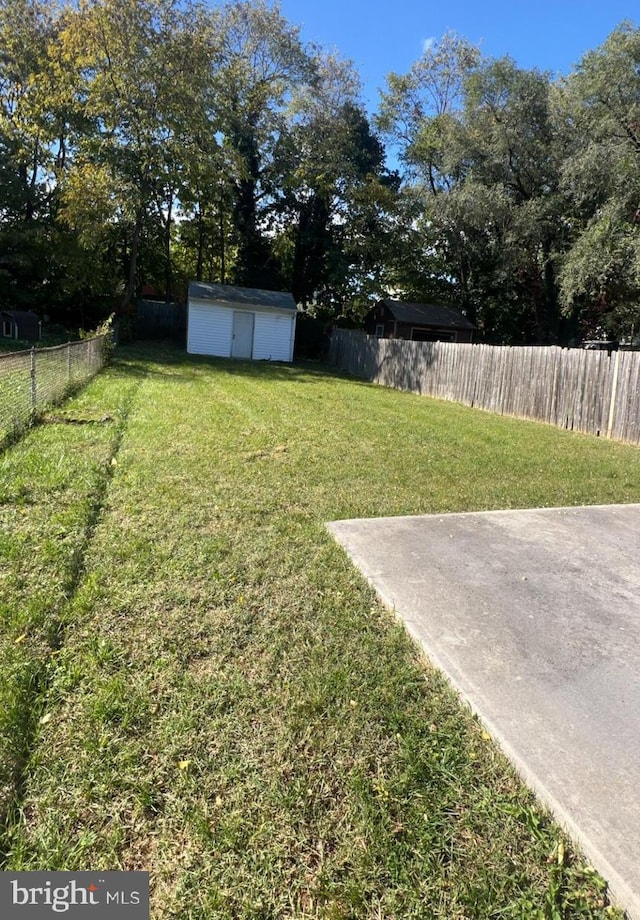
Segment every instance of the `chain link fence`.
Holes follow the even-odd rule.
[[[57,403],[92,377],[104,366],[107,353],[107,341],[110,335],[106,334],[59,346],[4,354],[0,354],[0,444],[4,443],[29,425],[44,409]]]

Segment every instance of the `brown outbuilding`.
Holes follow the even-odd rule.
[[[411,303],[388,299],[379,300],[365,318],[365,330],[368,334],[383,338],[399,338],[417,341],[440,341],[466,343],[472,342],[475,326],[459,311],[444,305]]]
[[[3,310],[0,313],[0,333],[4,338],[31,340],[39,340],[41,332],[40,321],[38,315],[31,311]]]

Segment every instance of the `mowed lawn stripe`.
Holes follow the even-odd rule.
[[[440,676],[430,668],[325,531],[324,521],[352,516],[640,500],[637,450],[370,386],[314,369],[210,361],[151,351],[119,357],[119,370],[142,381],[91,543],[47,698],[48,720],[31,759],[20,816],[11,829],[9,868],[138,868],[152,871],[153,916],[210,918],[343,917],[366,918],[607,917],[602,883],[574,852]]]
[[[63,639],[68,604],[82,576],[85,551],[98,516],[136,383],[129,374],[122,379],[116,372],[107,372],[31,431],[0,456],[0,655],[2,679],[0,683],[0,828],[12,819],[9,813],[19,805],[22,770],[29,756],[40,718],[47,720],[44,698],[55,655]],[[0,842],[0,852],[4,852],[5,842]]]

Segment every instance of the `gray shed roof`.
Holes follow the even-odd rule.
[[[189,285],[189,299],[194,298],[211,301],[216,303],[246,305],[286,310],[297,311],[297,307],[292,295],[287,292],[279,292],[217,284],[209,284],[192,281]]]
[[[9,309],[4,309],[0,311],[3,316],[8,316],[17,321],[39,321],[38,315],[32,311],[24,311]]]
[[[406,303],[401,301],[385,299],[379,302],[384,304],[390,311],[396,321],[404,323],[412,323],[442,327],[451,327],[469,329],[475,329],[474,325],[459,311],[442,305],[428,304]]]

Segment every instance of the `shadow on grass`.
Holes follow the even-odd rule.
[[[105,501],[115,469],[114,461],[121,447],[136,394],[132,391],[122,406],[114,438],[107,458],[101,465],[94,489],[86,503],[86,515],[82,523],[82,539],[69,558],[69,566],[62,585],[62,594],[66,599],[65,605],[58,608],[52,607],[43,637],[46,654],[27,663],[19,670],[12,711],[3,714],[12,727],[15,753],[14,761],[5,772],[4,782],[0,788],[0,871],[5,870],[11,854],[12,829],[19,825],[29,779],[29,769],[49,691],[55,678],[55,667],[50,656],[55,655],[63,646],[70,622],[69,613],[73,608],[73,602],[86,573],[88,552],[105,505]],[[38,420],[38,425],[45,421],[43,417]]]
[[[153,377],[170,377],[174,379],[196,379],[200,367],[216,368],[227,373],[231,376],[265,380],[297,381],[303,383],[320,380],[345,380],[365,386],[372,386],[368,382],[354,377],[329,365],[308,359],[292,363],[265,361],[255,361],[189,354],[178,346],[165,342],[150,343],[121,346],[117,349],[113,368],[117,374]]]
[[[33,411],[26,420],[16,422],[0,432],[0,454],[24,438],[28,432],[40,426],[46,419],[51,410],[63,405],[75,395],[94,378],[90,378],[89,380],[72,384],[66,387],[59,397]]]

